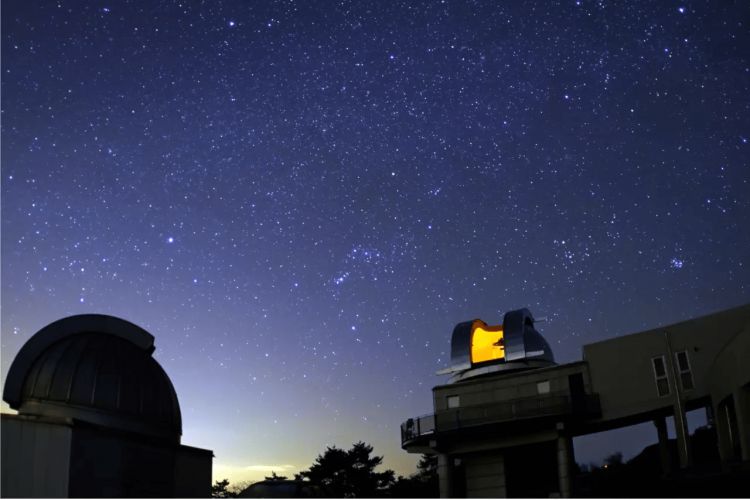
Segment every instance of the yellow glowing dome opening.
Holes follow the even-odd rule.
[[[490,326],[480,320],[475,320],[472,326],[471,343],[471,359],[472,363],[478,363],[488,361],[504,359],[503,325]]]

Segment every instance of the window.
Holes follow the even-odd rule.
[[[656,384],[657,392],[660,397],[666,396],[670,394],[670,387],[666,369],[665,356],[660,356],[658,357],[652,358],[652,362]]]
[[[447,399],[447,407],[450,409],[454,408],[458,408],[460,405],[460,399],[458,395],[454,395],[452,396],[448,396]]]
[[[471,345],[471,357],[472,363],[478,363],[488,361],[504,359],[503,325],[490,326],[479,320],[475,320],[472,326]]]
[[[680,351],[675,354],[677,369],[682,389],[685,390],[690,390],[694,388],[694,384],[687,351]]]
[[[550,382],[548,379],[547,381],[539,382],[537,384],[537,390],[538,394],[548,394],[550,391]]]

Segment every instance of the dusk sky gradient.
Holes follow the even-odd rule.
[[[434,372],[446,366],[453,325],[477,317],[495,325],[507,310],[525,307],[549,320],[538,325],[560,363],[580,359],[582,345],[750,302],[750,3],[743,1],[327,1],[9,1],[2,8],[2,378],[22,344],[44,325],[68,315],[92,312],[119,315],[155,335],[156,357],[174,382],[183,412],[183,443],[215,450],[214,477],[236,481],[306,468],[326,446],[368,441],[399,474],[411,473],[418,458],[400,450],[399,423],[432,410],[431,387],[447,380]],[[630,456],[657,439],[653,426],[642,426],[615,437],[575,441],[578,462],[592,461],[619,450]]]

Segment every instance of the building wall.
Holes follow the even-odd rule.
[[[174,482],[175,486],[174,495],[179,498],[209,498],[211,495],[213,453],[208,450],[201,449],[185,446],[180,446],[177,452],[175,464]]]
[[[737,459],[750,460],[750,366],[748,362],[750,358],[750,321],[741,332],[730,340],[716,357],[710,371],[709,378],[709,388],[711,396],[719,441],[720,455],[725,460]],[[736,423],[735,435],[730,431],[726,413],[729,407],[734,413],[734,419]],[[734,449],[737,444],[740,448],[740,457],[735,457]],[[728,404],[731,399],[732,405]]]
[[[466,498],[499,498],[506,497],[505,469],[503,455],[499,453],[470,454],[463,457],[463,461],[466,484]]]
[[[710,367],[708,385],[709,391],[714,398],[719,400],[732,393],[735,389],[750,383],[750,367],[748,363],[750,359],[750,317],[743,330],[726,343],[714,359]]]
[[[175,456],[173,445],[152,444],[139,436],[101,429],[84,427],[74,429],[70,479],[70,493],[72,497],[174,497],[174,478]]]
[[[667,372],[671,390],[668,396],[658,396],[652,361],[653,357],[664,355],[667,360],[667,345],[664,332],[669,331],[672,352],[687,351],[693,376],[695,388],[684,392],[685,400],[695,400],[709,395],[709,374],[715,359],[725,344],[745,328],[750,320],[750,305],[747,305],[685,322],[591,344],[584,345],[584,360],[588,363],[592,390],[599,394],[602,411],[602,420],[619,419],[671,406],[674,402],[675,380],[667,364]]]
[[[68,497],[68,483],[72,430],[68,425],[46,422],[35,419],[3,414],[2,418],[1,463],[1,496],[26,498]]]
[[[85,425],[81,426],[66,419],[41,418],[2,414],[1,496],[22,498],[79,497],[174,497],[186,498],[210,497],[213,455],[211,451],[170,443],[154,442],[152,438]]]
[[[499,371],[496,375],[435,387],[433,391],[435,413],[448,410],[448,396],[459,396],[459,407],[497,403],[504,403],[512,400],[539,397],[539,384],[549,382],[549,394],[569,395],[569,375],[579,373],[583,374],[584,385],[588,393],[590,386],[586,364],[581,362],[530,370],[526,372],[505,374]]]

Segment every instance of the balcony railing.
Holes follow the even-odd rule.
[[[569,395],[555,395],[511,400],[484,405],[477,405],[445,410],[438,413],[409,419],[401,425],[401,439],[402,445],[419,437],[435,433],[482,425],[516,420],[560,415],[590,415],[599,412],[599,400],[597,394],[588,394],[578,401],[572,402]]]

